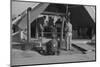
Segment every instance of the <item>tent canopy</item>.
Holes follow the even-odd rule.
[[[12,10],[12,17],[15,16],[21,15],[22,14],[26,12],[27,10],[27,8],[31,7],[32,9],[30,12],[30,22],[29,20],[30,23],[35,19],[39,16],[37,15],[40,15],[45,9],[49,4],[50,3],[40,3],[26,2],[20,2],[12,1],[12,7],[13,5]],[[18,21],[17,26],[18,24],[19,28],[24,29],[27,27],[27,14],[24,14],[26,15],[22,18],[20,19],[22,20]],[[18,18],[18,17],[17,16],[17,18]]]
[[[73,26],[84,26],[82,27],[87,26],[94,26],[95,22],[93,21],[95,21],[93,17],[90,17],[94,15],[95,17],[95,13],[93,11],[93,14],[88,12],[86,8],[85,7],[85,6],[80,5],[76,6],[78,5],[74,6],[69,5],[70,7],[69,6],[69,10],[71,13],[70,17],[71,21],[71,24],[72,22]],[[90,7],[92,6],[87,6]]]
[[[55,4],[44,3],[40,3],[26,2],[20,2],[12,1],[12,17],[16,17],[23,12],[29,7],[33,7],[33,10],[30,12],[32,13],[30,19],[31,17],[31,21],[35,19],[38,15],[42,13],[49,14],[56,14],[60,15],[58,14],[66,15],[66,7],[67,5],[63,4],[57,4],[53,3]],[[69,5],[68,4],[68,9],[71,13],[70,17],[71,21],[71,22],[73,25],[74,26],[89,26],[90,24],[90,26],[94,25],[95,19],[95,7],[93,6],[89,6],[75,5]],[[23,21],[20,21],[19,27],[24,28],[26,25],[27,19],[26,21],[27,17],[26,16],[21,20]]]
[[[94,26],[95,20],[95,6],[91,6],[79,5],[69,5],[68,3],[68,12],[69,10],[71,14],[70,16],[71,22],[73,25],[74,26],[84,26],[82,27],[87,26]],[[65,15],[66,15],[66,7],[67,5],[65,4],[51,4],[45,9],[44,14],[46,13],[47,14],[53,14],[53,15],[55,14],[58,15],[56,14],[60,15],[58,14]]]
[[[33,8],[39,4],[40,3],[27,2],[14,1],[12,1],[12,18],[16,17],[25,11],[28,7],[32,7]]]

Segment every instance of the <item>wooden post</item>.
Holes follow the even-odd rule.
[[[61,39],[60,46],[63,44],[63,37],[64,31],[63,33],[64,27],[64,23],[65,25],[64,20],[63,18],[62,22],[61,33],[61,37],[60,41]],[[66,7],[66,14],[68,18],[68,5],[64,7]]]
[[[62,18],[62,22],[61,31],[61,46],[63,43],[63,34],[64,24],[64,20]]]
[[[38,33],[38,24],[36,22],[36,34],[35,32],[36,35],[35,36],[37,40],[39,36]]]
[[[29,44],[30,38],[30,13],[31,9],[30,6],[27,10],[27,41]]]
[[[65,22],[68,22],[68,5],[66,5],[66,19],[67,21]],[[64,42],[67,42],[64,44],[68,47],[66,49],[68,50],[69,47],[67,41],[68,43],[68,40]],[[65,34],[66,36],[66,33]],[[65,40],[66,40],[66,39],[65,38]]]
[[[66,7],[66,14],[68,18],[68,4]]]
[[[30,13],[31,9],[30,6],[27,10],[27,42],[25,44],[25,50],[29,50],[30,48]]]

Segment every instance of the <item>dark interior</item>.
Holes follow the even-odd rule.
[[[87,11],[86,10],[82,5],[68,5],[68,12],[69,10],[71,14],[70,17],[70,21],[73,26],[73,38],[78,39],[83,38],[81,39],[86,39],[91,38],[92,34],[92,29],[96,28],[95,27],[95,23],[94,22]],[[45,10],[44,12],[48,12],[61,13],[66,14],[66,7],[65,6],[67,5],[59,4],[50,4]],[[34,27],[34,22],[32,26],[31,24],[31,27]]]

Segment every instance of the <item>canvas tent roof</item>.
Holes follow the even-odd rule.
[[[12,18],[15,17],[16,17],[26,10],[28,7],[32,7],[33,8],[39,4],[40,3],[27,2],[14,1],[12,1]]]
[[[30,12],[32,13],[30,19],[31,17],[31,21],[35,19],[39,14],[46,11],[47,12],[61,13],[65,14],[66,10],[66,6],[65,8],[66,5],[60,4],[56,4],[42,3],[38,3],[24,2],[12,2],[12,10],[13,8],[12,13],[12,17],[15,16],[17,16],[27,9],[29,7],[33,7],[33,10]],[[76,5],[68,5],[69,9],[69,10],[71,13],[71,24],[72,22],[73,26],[78,25],[82,26],[81,25],[85,26],[90,24],[93,25],[95,21],[95,6],[93,9],[92,6],[88,6]],[[20,29],[21,28],[25,28],[26,26],[27,20],[26,22],[27,17],[25,16],[19,24]]]
[[[17,7],[16,8],[13,7],[13,9],[12,9],[12,15],[16,15],[17,16],[19,14],[25,13],[26,10],[28,7],[32,7],[32,10],[30,15],[30,22],[32,22],[34,19],[38,17],[38,15],[40,15],[40,13],[42,13],[49,4],[49,3],[30,3],[30,2],[18,2],[16,3],[16,1],[14,3],[12,1],[13,5],[12,6],[14,5],[15,6],[16,5]],[[27,25],[27,15],[25,14],[25,16],[23,17],[20,22],[18,22],[18,25],[21,29],[25,29]],[[17,6],[17,5],[20,5],[20,6]],[[19,11],[16,10],[19,9]],[[16,3],[15,5],[14,3]],[[16,13],[16,11],[18,12]],[[19,3],[19,4],[16,4]],[[25,5],[25,6],[24,5]],[[14,13],[14,14],[13,14]],[[18,18],[18,17],[17,18]]]
[[[93,20],[95,22],[96,22],[95,18],[96,19],[95,15],[96,13],[96,9],[95,11],[96,7],[94,6],[84,6],[85,10],[86,9]]]
[[[87,10],[86,6],[81,6],[83,5],[75,6],[75,5],[72,7],[73,6],[69,7],[69,11],[71,12],[71,17],[70,15],[71,22],[73,25],[74,26],[84,26],[82,27],[86,26],[84,27],[89,26],[95,26],[95,12],[91,12],[92,11],[91,6],[90,7],[89,5]],[[95,9],[93,10],[95,11]]]
[[[68,12],[69,10],[71,13],[70,17],[72,25],[75,26],[84,26],[82,27],[87,26],[94,26],[95,24],[94,25],[95,21],[95,6],[79,5],[71,5],[73,4],[69,5],[68,3]],[[59,14],[66,15],[66,7],[67,5],[65,4],[51,4],[46,8],[44,13],[45,13],[49,14],[51,11],[51,14]]]

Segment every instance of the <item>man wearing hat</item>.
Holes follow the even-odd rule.
[[[70,19],[67,17],[65,20],[65,42],[66,50],[71,50],[71,46],[72,38],[72,24],[70,23]]]

